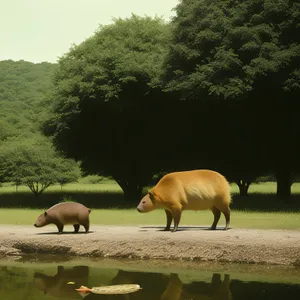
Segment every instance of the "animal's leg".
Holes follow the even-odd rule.
[[[220,218],[221,213],[219,209],[214,206],[211,209],[212,213],[213,211],[214,216],[214,220],[212,226],[210,228],[211,230],[215,230],[218,222]]]
[[[89,222],[81,225],[85,228],[85,233],[88,233],[89,232],[89,228],[90,226]]]
[[[221,274],[215,273],[214,273],[212,277],[211,284],[211,290],[214,291],[218,290],[222,282],[221,278]]]
[[[227,230],[230,224],[230,209],[228,208],[225,210],[221,212],[224,214],[226,222],[226,227],[225,225],[224,230]]]
[[[173,219],[172,213],[168,210],[165,209],[166,216],[167,220],[167,223],[165,228],[164,231],[169,231],[170,229],[171,224]]]
[[[64,225],[62,223],[58,223],[57,225],[56,223],[56,225],[58,229],[60,235],[63,231]]]
[[[181,209],[177,208],[172,208],[171,211],[172,215],[174,219],[174,227],[172,231],[172,232],[176,232],[177,229],[181,218]]]
[[[74,232],[77,233],[78,233],[80,226],[80,224],[75,224],[73,225],[74,229]]]

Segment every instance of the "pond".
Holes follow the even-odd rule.
[[[5,260],[0,260],[0,283],[1,299],[14,300],[83,299],[88,300],[96,299],[135,300],[192,300],[265,299],[300,299],[300,267],[293,267],[263,266],[235,264],[223,264],[200,262],[137,261],[131,260],[82,259],[70,260],[68,258],[52,256],[24,257],[17,261]],[[119,284],[132,283],[139,284],[142,289],[134,293],[118,295],[79,294],[75,289],[81,286],[93,287]]]

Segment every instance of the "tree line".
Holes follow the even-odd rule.
[[[215,0],[182,0],[175,8],[176,15],[169,24],[161,18],[141,17],[134,15],[125,19],[116,18],[112,24],[99,27],[95,34],[80,44],[72,46],[68,53],[61,57],[54,71],[53,86],[46,98],[49,109],[42,123],[42,132],[51,139],[57,151],[81,163],[82,172],[89,174],[111,175],[123,189],[126,199],[135,201],[140,198],[143,187],[151,182],[154,175],[159,176],[169,171],[203,168],[213,169],[221,172],[231,181],[237,183],[242,194],[246,194],[250,184],[261,176],[273,174],[277,181],[277,196],[290,197],[291,186],[300,170],[299,161],[300,146],[299,131],[300,46],[299,42],[300,6],[298,1],[280,0],[219,1]]]
[[[52,116],[44,125],[44,132],[53,137],[55,146],[71,157],[82,162],[83,169],[91,173],[106,173],[112,175],[122,188],[127,198],[136,199],[140,197],[141,189],[150,181],[154,174],[194,168],[208,168],[218,170],[240,186],[242,192],[246,193],[250,183],[260,176],[272,173],[276,178],[278,196],[289,196],[294,174],[299,172],[299,85],[300,50],[298,29],[300,17],[300,9],[298,1],[281,1],[259,0],[245,1],[183,0],[175,7],[176,15],[169,24],[160,18],[140,17],[134,15],[126,19],[115,19],[113,24],[100,27],[93,36],[76,46],[60,59],[54,81],[55,91],[53,98]]]

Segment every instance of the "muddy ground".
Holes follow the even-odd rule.
[[[22,226],[0,225],[0,257],[12,256],[17,257],[30,253],[44,253],[74,256],[122,258],[183,260],[192,261],[208,261],[231,262],[300,266],[300,230],[268,230],[246,229],[232,229],[225,231],[221,230],[211,231],[206,228],[197,226],[182,227],[175,233],[162,231],[163,227],[153,226],[91,226],[91,233],[85,234],[82,230],[77,234],[73,233],[73,226],[65,226],[64,234],[58,234],[55,226],[51,225],[41,228],[36,228],[32,226]]]

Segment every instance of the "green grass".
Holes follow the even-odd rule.
[[[59,193],[68,192],[109,192],[122,193],[122,191],[118,184],[113,180],[104,180],[101,182],[96,184],[88,183],[73,183],[67,184],[62,187],[58,184],[49,187],[45,192],[55,192]],[[263,182],[265,183],[254,184],[250,185],[249,190],[249,195],[258,193],[263,194],[276,194],[276,182]],[[0,189],[0,194],[15,193],[16,191],[16,186],[6,183],[4,183]],[[291,188],[293,194],[300,194],[300,183],[294,183]],[[18,186],[18,192],[26,193],[31,194],[31,192],[28,187],[24,186]],[[239,192],[238,186],[235,184],[231,184],[231,188],[232,194],[238,194]],[[147,190],[147,188],[144,189]]]
[[[164,226],[166,222],[165,218],[165,214],[163,210],[158,210],[145,214],[140,214],[136,211],[137,201],[128,202],[124,200],[122,191],[118,185],[112,180],[104,180],[98,184],[91,184],[75,183],[66,185],[61,188],[59,185],[52,186],[44,193],[39,197],[35,197],[28,188],[21,186],[17,193],[14,186],[4,184],[0,189],[0,219],[0,223],[5,224],[33,225],[38,215],[51,206],[63,200],[70,199],[81,203],[92,208],[91,221],[92,224],[107,225],[132,225],[136,226],[149,225],[157,225]],[[261,228],[300,229],[300,183],[293,184],[292,189],[293,195],[289,201],[285,201],[276,197],[276,183],[272,182],[250,185],[249,197],[242,197],[238,195],[238,187],[234,184],[232,185],[233,203],[231,204],[232,214],[231,228]],[[213,214],[209,211],[185,211],[182,216],[181,225],[210,226],[213,220]],[[222,216],[218,226],[224,226],[224,217]]]
[[[258,212],[232,211],[231,218],[231,228],[250,228],[273,229],[300,229],[300,213],[270,212],[272,213]],[[149,226],[153,225],[165,226],[166,220],[164,211],[160,209],[149,213],[143,214],[138,213],[135,209],[93,209],[90,216],[91,224],[106,225],[118,225]],[[3,224],[26,225],[33,225],[36,219],[44,210],[40,209],[12,209],[2,208],[0,211],[0,223]],[[204,226],[206,227],[210,226],[213,220],[213,214],[209,211],[183,211],[182,218],[180,224],[183,227],[187,225]],[[225,223],[223,215],[219,222],[219,227],[223,227]]]
[[[139,200],[131,201],[125,201],[123,193],[119,186],[112,180],[104,180],[98,184],[91,184],[75,183],[66,185],[61,188],[59,185],[52,186],[41,195],[36,198],[31,191],[25,186],[20,186],[16,192],[15,187],[5,183],[0,189],[0,207],[5,208],[27,207],[34,208],[46,208],[66,199],[71,199],[91,207],[92,208],[135,208]],[[230,207],[234,210],[263,211],[300,212],[300,183],[296,183],[292,187],[293,196],[287,201],[276,197],[276,183],[270,182],[250,185],[249,197],[241,197],[238,193],[238,188],[234,183],[232,186],[233,202]]]
[[[45,192],[46,193],[51,192],[55,192],[59,193],[64,192],[116,192],[122,192],[121,188],[119,186],[115,181],[111,180],[106,180],[98,184],[84,183],[86,184],[80,183],[72,183],[64,185],[62,187],[58,184],[49,187]],[[16,191],[16,187],[13,185],[7,184],[3,184],[3,185],[0,189],[0,194],[15,193]],[[32,193],[28,187],[24,186],[19,186],[17,189],[19,193],[25,193],[32,194]]]
[[[276,182],[264,182],[262,183],[255,183],[250,185],[249,190],[249,195],[258,193],[261,194],[276,194]],[[291,190],[292,194],[300,194],[300,184],[299,182],[292,184]],[[235,184],[231,184],[231,190],[233,194],[238,194],[239,192],[238,186]]]

